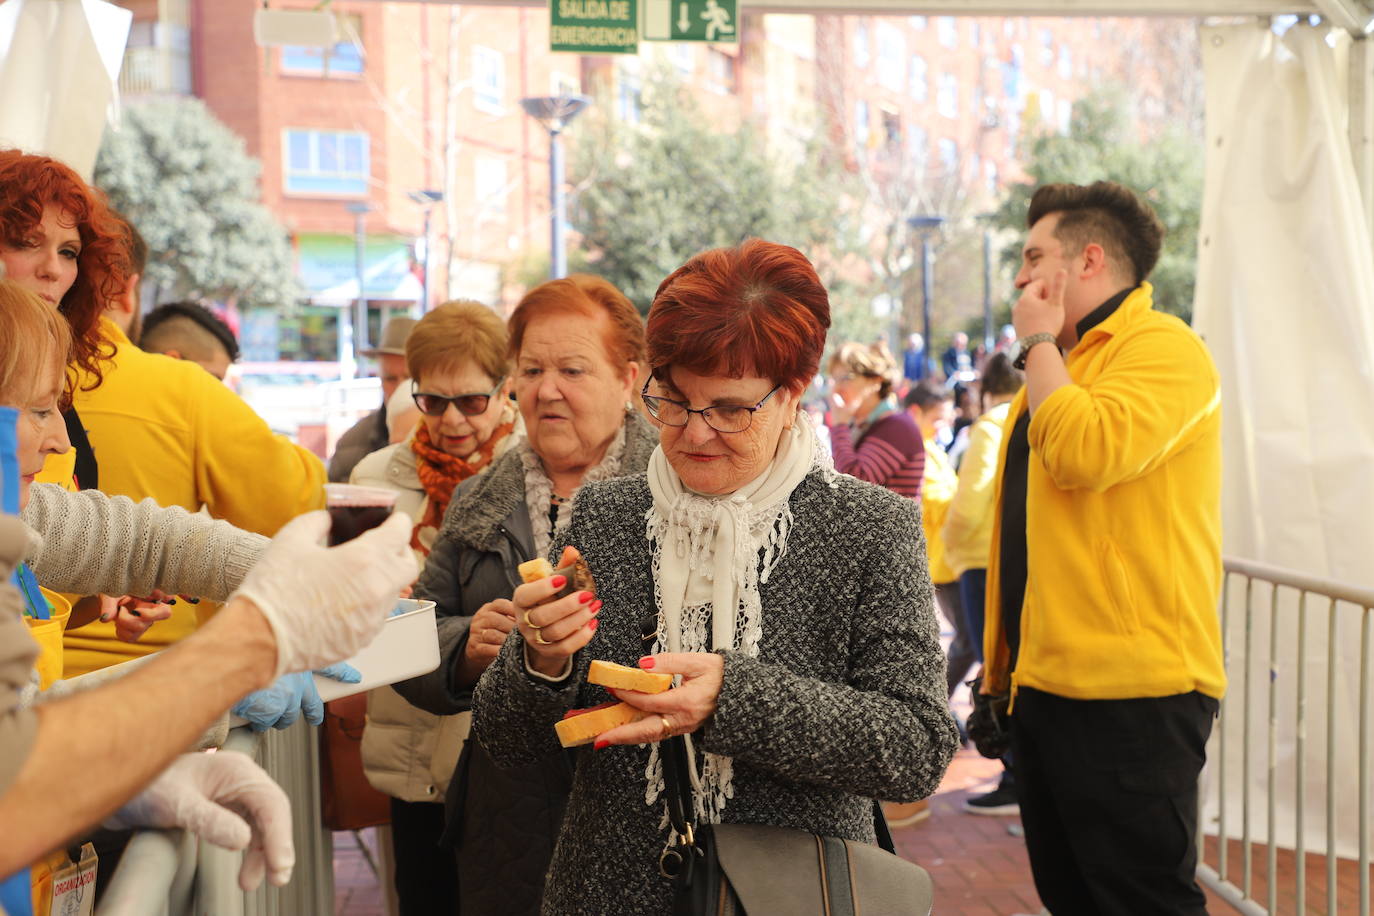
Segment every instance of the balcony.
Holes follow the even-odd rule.
[[[120,73],[119,84],[120,96],[125,99],[154,96],[191,95],[193,90],[189,31],[188,27],[161,22],[136,22],[132,26]]]

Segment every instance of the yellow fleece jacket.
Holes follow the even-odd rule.
[[[274,432],[246,403],[197,364],[145,352],[134,346],[113,321],[102,319],[102,332],[115,347],[112,361],[103,367],[104,381],[92,392],[77,392],[75,403],[98,459],[101,491],[195,511],[201,509],[242,529],[269,536],[297,514],[324,506],[325,468],[318,457]],[[178,600],[171,618],[153,625],[137,644],[116,639],[113,625],[97,621],[66,634],[64,667],[68,678],[157,651],[189,635],[218,607],[205,602],[197,607]],[[61,472],[63,456],[54,456],[44,472]]]
[[[946,547],[941,533],[951,501],[958,485],[958,476],[943,448],[932,438],[924,438],[925,460],[922,487],[922,523],[926,540],[929,571],[934,584],[948,584],[957,580],[957,574],[946,561]]]
[[[1003,426],[1010,410],[1010,402],[993,406],[974,423],[958,472],[958,488],[949,509],[943,532],[948,562],[958,576],[971,569],[982,569],[987,567],[993,527],[993,497],[998,474],[998,462],[1003,436]]]
[[[1031,451],[1027,482],[1027,587],[1022,610],[1020,651],[1015,671],[1009,671],[1009,652],[1002,627],[999,570],[1002,477],[999,473],[987,588],[985,647],[987,692],[1027,686],[1073,699],[1114,699],[1166,696],[1195,690],[1219,699],[1226,689],[1218,608],[1222,577],[1220,492],[1221,470],[1219,373],[1200,337],[1179,319],[1152,310],[1152,288],[1146,283],[1135,289],[1112,315],[1087,332],[1065,361],[1073,383],[1054,391],[1032,415],[1028,433]],[[1028,405],[1024,388],[1012,404],[1008,429]],[[1000,466],[1005,467],[1007,443],[1003,442]]]

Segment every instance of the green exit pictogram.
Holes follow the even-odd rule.
[[[738,0],[643,0],[643,39],[653,41],[690,41],[734,44],[738,42]]]

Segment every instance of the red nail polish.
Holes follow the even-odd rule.
[[[593,631],[597,629],[599,625],[599,620],[592,618],[588,623],[588,628]]]
[[[601,750],[610,745],[610,741],[604,740],[599,739],[593,744],[594,750]]]
[[[583,591],[578,594],[578,602],[585,604],[593,600],[595,596],[594,593],[587,591]]]
[[[643,669],[652,669],[655,665],[655,659],[651,656],[645,656],[640,658],[638,664]]]
[[[603,605],[603,601],[597,600],[588,607],[593,615],[598,614]]]
[[[561,588],[566,584],[567,580],[565,576],[561,575],[557,575],[551,578],[551,585],[555,588]]]

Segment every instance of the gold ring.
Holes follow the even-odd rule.
[[[541,632],[538,632],[540,628],[536,627],[535,638],[535,642],[541,645],[551,645],[550,641],[544,639]]]
[[[529,616],[530,610],[525,608],[522,612],[523,620],[526,626],[537,631],[543,628],[539,625],[533,624]]]
[[[673,728],[667,717],[660,717],[660,721],[662,726],[664,739],[671,736]]]

